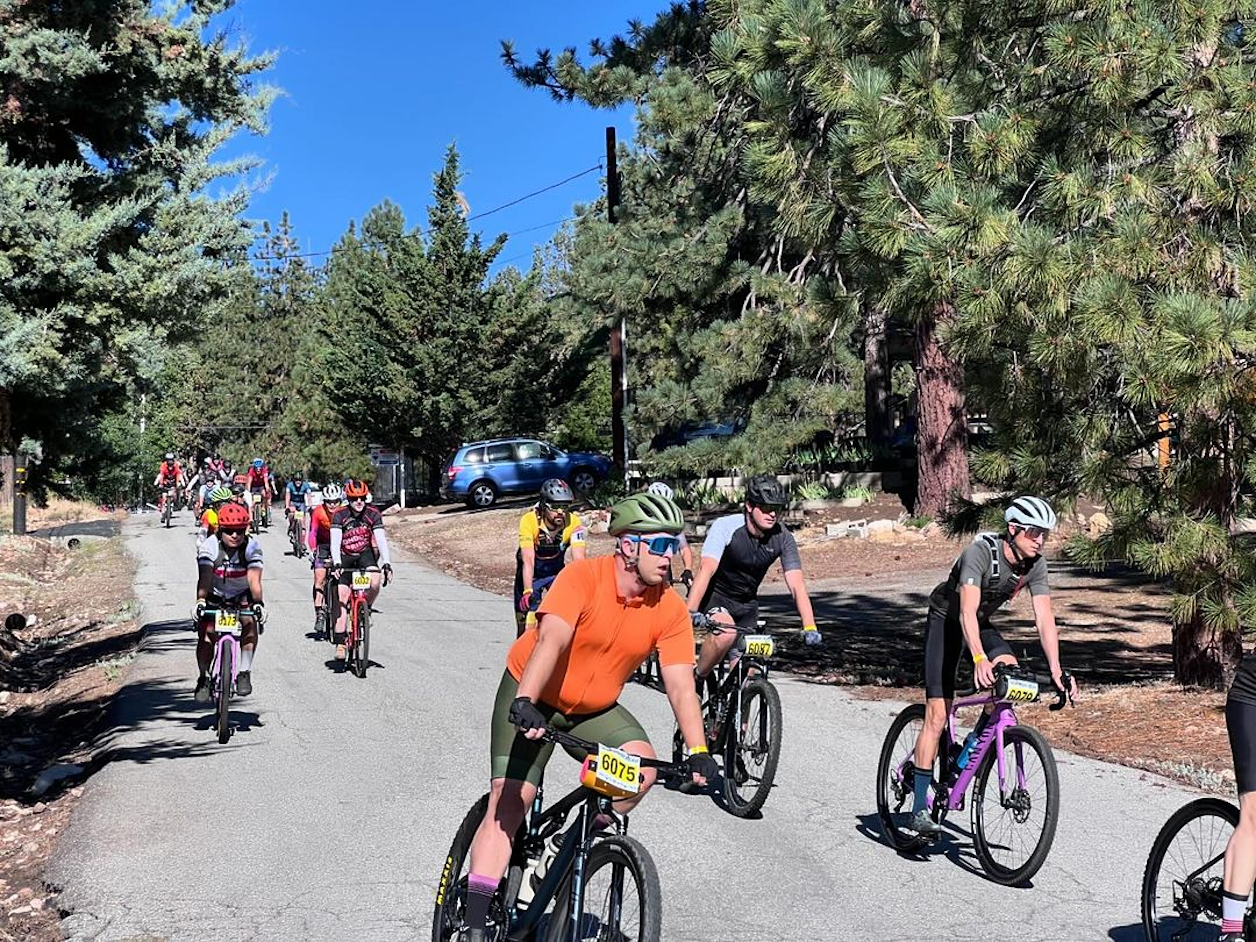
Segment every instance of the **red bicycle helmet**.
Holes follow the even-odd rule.
[[[218,511],[218,522],[219,528],[238,529],[246,529],[250,522],[250,515],[248,510],[242,505],[231,501],[222,505]]]
[[[344,487],[344,495],[349,500],[364,498],[368,497],[369,489],[365,481],[357,480],[348,480]]]

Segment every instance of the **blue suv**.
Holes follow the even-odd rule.
[[[509,438],[463,444],[447,464],[440,495],[445,499],[465,501],[470,507],[485,508],[492,506],[502,494],[536,493],[545,479],[558,478],[565,480],[578,492],[587,494],[610,473],[611,460],[601,454],[564,451],[543,441],[525,438]]]

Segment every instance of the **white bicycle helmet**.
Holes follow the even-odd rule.
[[[656,481],[647,487],[647,493],[665,498],[669,500],[674,500],[674,489],[663,481]]]
[[[343,500],[343,492],[341,487],[334,483],[330,483],[321,489],[324,502],[333,503]]]
[[[1005,519],[1007,523],[1027,527],[1035,527],[1045,530],[1050,530],[1055,527],[1057,520],[1056,514],[1047,502],[1040,498],[1032,496],[1023,496],[1015,499],[1005,512]]]

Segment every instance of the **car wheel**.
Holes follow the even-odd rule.
[[[587,468],[581,468],[572,473],[571,484],[576,491],[586,495],[590,493],[596,488],[598,481],[596,474]]]
[[[471,486],[468,493],[467,501],[468,505],[474,508],[490,508],[497,500],[497,490],[490,481],[480,481]]]

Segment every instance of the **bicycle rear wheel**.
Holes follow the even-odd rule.
[[[999,783],[997,772],[998,745],[994,742],[983,758],[973,795],[972,820],[975,852],[986,873],[994,882],[1010,886],[1029,880],[1039,869],[1049,853],[1056,829],[1059,806],[1058,772],[1052,751],[1042,735],[1031,727],[1015,726],[1004,730],[1003,757],[1008,780]]]
[[[162,521],[164,527],[169,528],[171,524],[172,510],[172,500],[168,498],[163,502]]]
[[[365,678],[369,664],[370,606],[363,600],[356,608],[358,622],[354,650],[354,666],[356,675],[360,678]]]
[[[432,923],[432,942],[452,942],[458,938],[465,912],[468,858],[470,845],[486,813],[488,802],[487,793],[472,806],[458,828],[446,858],[438,885]],[[488,924],[485,939],[489,942],[504,942],[508,926],[507,911],[514,907],[520,876],[518,863],[513,858],[506,877],[490,905]],[[524,830],[522,826],[515,839],[516,849],[523,838]]]
[[[218,667],[218,689],[216,725],[218,741],[224,744],[229,740],[231,733],[229,711],[234,665],[234,644],[221,644],[220,649],[220,659]]]
[[[601,942],[605,940],[641,942],[657,942],[661,936],[661,889],[656,867],[646,848],[633,838],[623,835],[606,837],[595,842],[586,861],[583,918],[578,930],[573,935],[570,924],[571,874],[566,876],[557,893],[546,936],[546,942]]]
[[[876,804],[884,836],[897,851],[916,851],[927,843],[924,839],[900,826],[911,811],[914,788],[914,752],[917,740],[924,726],[925,708],[922,704],[913,704],[901,711],[894,719],[884,741],[878,763],[876,785]]]
[[[1206,797],[1192,801],[1174,813],[1161,829],[1152,846],[1144,872],[1142,890],[1142,918],[1148,942],[1212,942],[1216,939],[1221,912],[1224,856],[1229,839],[1239,820],[1239,809],[1232,804],[1217,798]]]
[[[725,738],[723,775],[725,796],[730,812],[739,817],[749,817],[760,810],[771,792],[780,756],[782,729],[782,709],[777,689],[764,678],[754,678],[741,689],[741,728],[734,728],[730,718]]]

